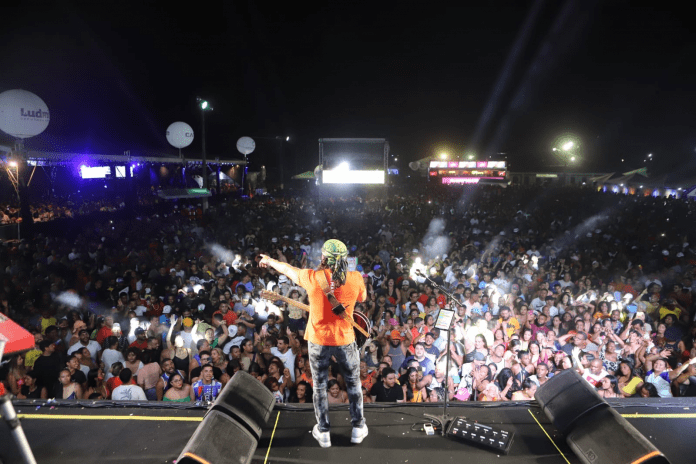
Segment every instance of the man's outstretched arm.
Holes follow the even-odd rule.
[[[287,263],[279,261],[261,253],[262,260],[258,263],[260,267],[271,267],[280,273],[285,275],[296,284],[298,284],[299,277],[298,276],[299,269]]]

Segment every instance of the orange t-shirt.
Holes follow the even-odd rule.
[[[310,305],[309,319],[305,332],[305,340],[310,341],[315,344],[326,346],[342,346],[352,343],[355,339],[353,328],[349,321],[336,316],[332,311],[332,307],[322,290],[320,285],[315,276],[316,272],[324,272],[329,283],[331,286],[331,274],[328,269],[322,270],[301,269],[298,273],[298,282],[307,292]],[[354,306],[356,301],[364,301],[366,294],[366,290],[362,276],[358,271],[347,272],[346,284],[334,290],[335,297],[344,307],[349,318],[353,317]]]

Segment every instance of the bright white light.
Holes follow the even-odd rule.
[[[570,160],[573,161],[575,161],[576,157],[575,159],[575,156],[572,156]]]
[[[556,149],[555,147],[551,150],[555,152],[556,150],[557,152],[557,147]]]
[[[290,137],[288,135],[286,138],[286,141],[290,141]]]
[[[562,148],[566,151],[570,150],[574,146],[574,142],[570,141],[566,143],[565,143]]]
[[[448,155],[448,154],[444,152],[440,154],[440,158],[443,159],[447,159]]]
[[[9,161],[9,166],[13,167],[17,167],[18,165],[16,161]]]
[[[206,101],[201,101],[200,106],[201,104],[201,109],[205,110],[208,106],[208,102]]]
[[[652,154],[648,154],[648,157],[652,157],[653,155]]]
[[[84,179],[102,179],[111,173],[110,167],[106,166],[89,167],[85,165],[80,166],[81,177]]]
[[[350,169],[350,167],[348,163],[346,162],[342,162],[336,167],[335,171],[349,171]]]
[[[643,185],[640,185],[639,188],[643,188]]]
[[[625,184],[620,184],[621,187],[625,186],[623,185]]]
[[[410,278],[416,281],[419,276],[417,276],[416,271],[417,270],[423,273],[425,273],[425,266],[423,265],[420,257],[417,257],[409,272]]]
[[[398,158],[394,158],[395,163],[397,160],[398,162]]]
[[[333,170],[324,170],[322,174],[322,182],[325,184],[385,184],[385,171],[381,170],[343,170],[335,169]]]

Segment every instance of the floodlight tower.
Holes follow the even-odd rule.
[[[205,123],[205,112],[214,110],[207,101],[197,97],[197,101],[201,111],[201,123],[202,127],[201,131],[202,141],[202,172],[203,188],[207,190],[209,187],[208,183],[207,162],[206,146]],[[207,197],[204,197],[202,203],[204,211],[207,209],[208,203]]]

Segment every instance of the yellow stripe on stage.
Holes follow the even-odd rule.
[[[160,416],[110,415],[48,414],[17,414],[19,419],[40,420],[125,420],[148,421],[202,422],[203,417],[182,417]],[[656,414],[635,413],[631,414],[621,414],[621,416],[627,419],[696,419],[696,413],[678,413]],[[276,427],[278,420],[279,414],[276,421]]]
[[[542,425],[541,425],[532,412],[529,408],[528,411],[541,430],[542,430],[547,437],[552,443],[567,464],[571,464],[570,463],[563,453],[552,438],[551,437],[546,431]]]
[[[182,417],[160,416],[110,415],[48,414],[18,414],[18,419],[41,420],[124,420],[147,421],[201,422],[204,417]],[[678,413],[656,414],[635,413],[631,414],[621,414],[621,416],[627,419],[696,419],[696,413]],[[279,414],[276,421],[276,427],[278,420]]]
[[[17,414],[19,419],[58,420],[125,420],[148,421],[168,421],[191,422],[201,422],[204,417],[178,417],[156,416],[132,416],[110,415],[87,415],[49,414]]]
[[[268,449],[265,457],[264,464],[266,464],[267,463],[272,443],[277,426],[279,420],[280,412],[279,410],[277,416],[275,423],[269,443]]]
[[[622,414],[621,416],[627,419],[636,418],[641,418],[664,419],[696,419],[696,413],[684,413],[662,414],[642,414],[637,413],[633,414]]]

